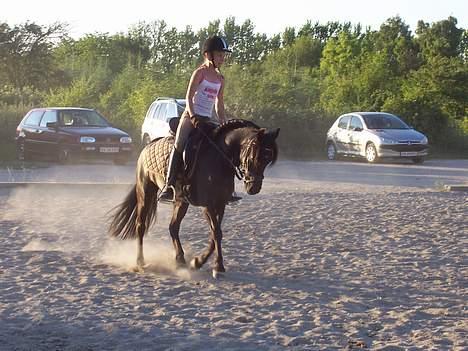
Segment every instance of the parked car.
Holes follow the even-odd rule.
[[[169,119],[176,117],[180,117],[185,109],[186,103],[185,99],[179,99],[164,97],[159,97],[152,103],[148,109],[141,128],[141,142],[143,146],[149,144],[152,140],[170,135]]]
[[[17,151],[19,159],[28,159],[39,156],[58,159],[61,163],[76,158],[109,158],[118,164],[125,164],[129,159],[133,150],[132,139],[126,132],[114,127],[97,111],[93,109],[69,107],[64,107],[54,108],[36,108],[28,112],[17,127],[16,134]]]
[[[334,161],[339,155],[361,156],[366,158],[371,163],[383,158],[401,158],[410,159],[415,163],[422,163],[428,154],[429,145],[427,137],[409,126],[398,117],[390,113],[378,112],[355,112],[345,114],[339,117],[328,131],[326,140],[327,158]]]

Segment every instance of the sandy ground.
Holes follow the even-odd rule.
[[[468,346],[467,282],[468,272],[468,193],[440,191],[440,184],[468,182],[467,163],[434,162],[418,167],[404,164],[374,165],[352,162],[281,162],[268,173],[262,192],[227,208],[224,224],[224,255],[227,274],[216,281],[210,275],[210,262],[199,272],[175,268],[172,249],[167,228],[171,207],[160,205],[158,222],[151,230],[145,242],[145,253],[149,266],[144,273],[131,272],[136,258],[136,243],[111,240],[107,235],[107,211],[121,201],[127,190],[127,186],[101,187],[35,187],[0,189],[0,350],[340,350],[353,349],[392,350],[466,350]],[[20,171],[0,170],[0,180],[129,182],[133,177],[132,167],[116,167],[109,165],[84,165]],[[208,228],[198,208],[191,208],[181,227],[181,239],[189,259],[207,246]]]

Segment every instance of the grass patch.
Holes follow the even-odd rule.
[[[21,161],[17,159],[16,150],[16,143],[0,143],[0,168],[19,169],[25,169],[46,168],[49,166],[48,163],[37,161]]]
[[[0,143],[0,162],[10,162],[16,160],[16,144],[12,143]]]

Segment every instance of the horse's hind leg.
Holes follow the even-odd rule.
[[[169,227],[169,229],[172,240],[176,254],[176,261],[179,266],[184,266],[186,265],[183,248],[180,242],[179,236],[180,224],[186,213],[189,205],[187,203],[180,201],[174,202],[173,212]]]
[[[136,190],[137,200],[137,205],[136,210],[137,214],[136,219],[137,247],[137,269],[142,270],[145,264],[143,249],[143,239],[146,232],[156,211],[157,201],[157,194],[158,190],[157,186],[148,179],[146,178],[137,184]]]

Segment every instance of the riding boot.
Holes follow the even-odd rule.
[[[169,160],[168,170],[166,180],[166,185],[160,194],[158,200],[171,202],[174,201],[175,195],[175,187],[177,176],[180,170],[182,163],[182,153],[180,152],[174,147],[171,153]]]

